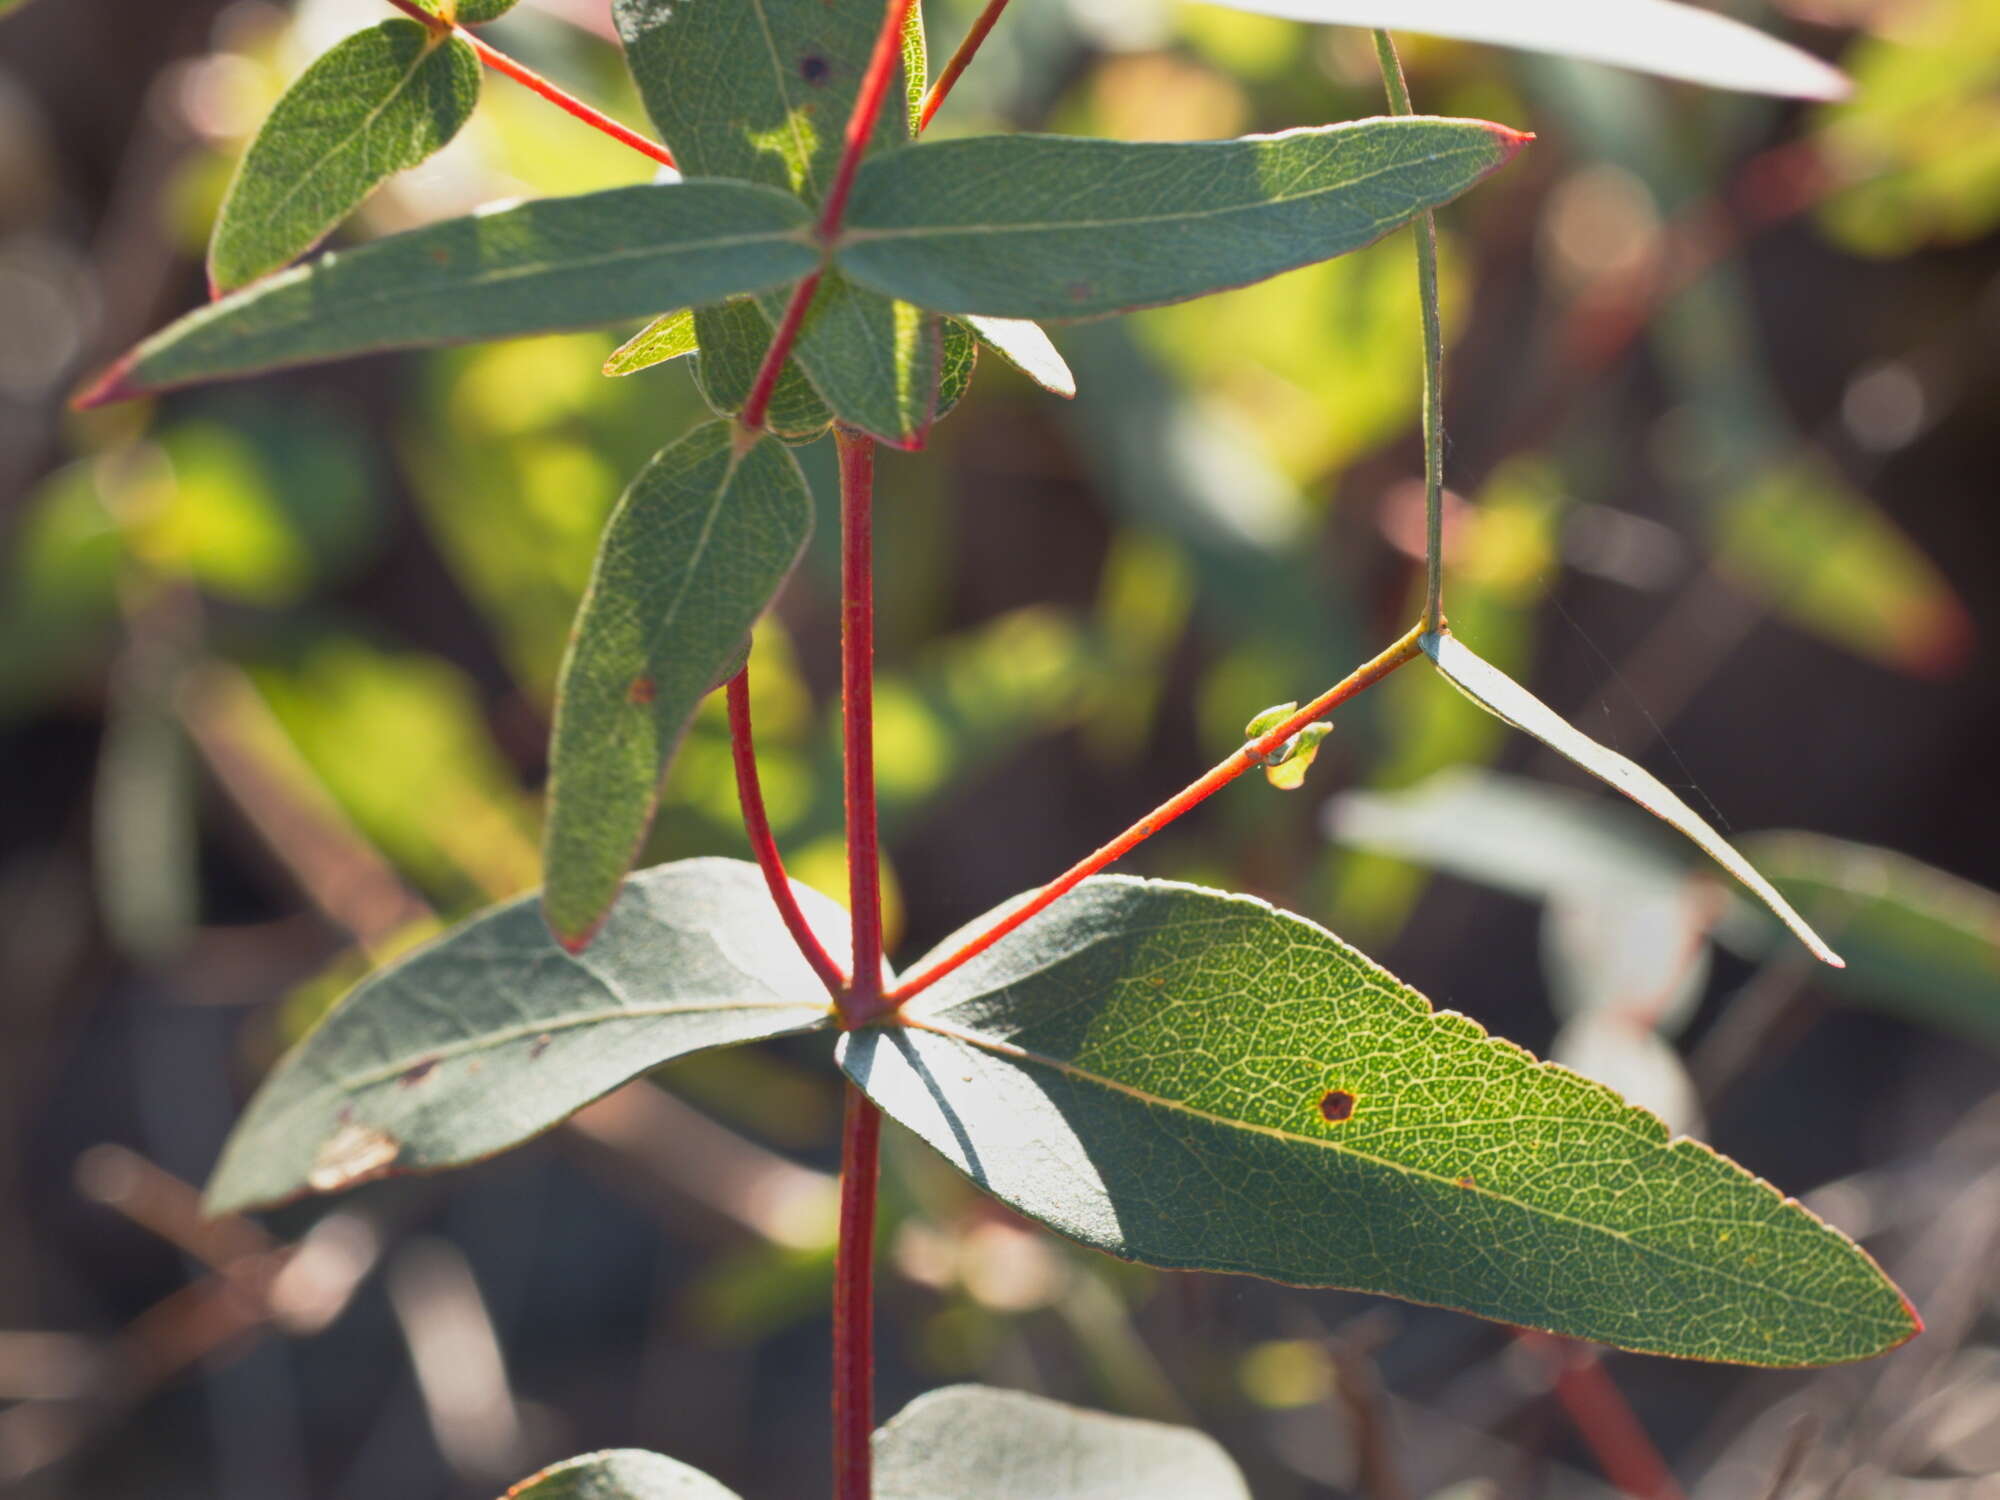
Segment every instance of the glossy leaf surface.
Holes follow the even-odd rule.
[[[1632,761],[1584,735],[1503,672],[1483,660],[1449,633],[1425,635],[1422,647],[1448,681],[1487,712],[1536,739],[1611,786],[1687,836],[1761,899],[1821,961],[1840,968],[1842,960],[1769,882],[1749,862],[1670,788]]]
[[[1369,120],[1228,141],[1135,143],[1036,135],[973,137],[930,144],[868,160],[861,168],[836,258],[858,282],[940,311],[1023,319],[1091,317],[1201,296],[1363,247],[1427,209],[1454,198],[1510,159],[1526,137],[1480,121],[1406,118]]]
[[[569,946],[584,944],[614,899],[649,830],[661,778],[700,702],[734,669],[750,631],[795,564],[812,529],[812,507],[803,476],[783,446],[763,440],[738,453],[730,424],[712,421],[666,449],[636,478],[608,523],[560,676],[551,749],[544,901],[550,927]]]
[[[504,1500],[739,1500],[735,1493],[698,1470],[661,1455],[642,1450],[626,1449],[587,1454],[555,1464],[510,1489]]]
[[[1841,73],[1808,54],[1728,17],[1679,0],[1595,0],[1584,6],[1572,0],[1511,0],[1505,5],[1483,0],[1215,0],[1236,9],[1301,21],[1410,31],[1574,57],[1729,89],[1822,99],[1842,97],[1849,88]]]
[[[1757,1364],[1804,1365],[1859,1359],[1901,1343],[1915,1328],[1899,1292],[1849,1240],[1706,1146],[1670,1137],[1657,1119],[1426,1000],[1324,930],[1255,900],[1166,883],[1100,877],[911,1000],[899,1024],[850,1033],[841,1050],[844,1068],[884,1108],[1000,1199],[1083,1243],[1159,1267],[1245,1272],[1289,1283],[1370,1290],[1638,1350]]]
[[[231,291],[288,264],[310,250],[386,179],[427,159],[455,138],[480,97],[480,63],[472,48],[458,37],[442,36],[416,21],[392,18],[344,40],[314,62],[281,98],[241,160],[217,223],[207,259],[211,286],[219,292]]]
[[[1188,1500],[1250,1500],[1240,1472],[1217,1443],[1193,1429],[1089,1411],[1032,1395],[965,1384],[921,1395],[874,1435],[876,1500]]]
[[[232,1133],[206,1196],[213,1214],[272,1204],[312,1191],[333,1191],[392,1172],[434,1169],[483,1159],[535,1136],[599,1096],[662,1062],[700,1050],[817,1028],[830,1020],[825,990],[793,946],[755,865],[724,859],[695,859],[653,868],[629,880],[587,957],[571,957],[549,935],[534,895],[488,910],[358,986],[271,1073]],[[830,952],[845,957],[846,914],[826,898],[800,886],[797,897]]]
[[[693,182],[630,187],[474,214],[323,257],[265,280],[181,319],[139,346],[80,399],[95,404],[182,385],[384,350],[492,339],[583,327],[656,314],[662,306],[693,305],[796,280],[818,260],[807,240],[808,213],[798,201],[773,190],[740,183]]]

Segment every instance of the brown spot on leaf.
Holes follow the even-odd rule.
[[[442,268],[449,267],[452,259],[451,252],[442,245],[430,247],[428,254],[435,264]]]
[[[1345,1090],[1328,1090],[1319,1101],[1319,1112],[1328,1123],[1340,1123],[1350,1118],[1354,1112],[1356,1101],[1354,1094]]]
[[[1065,289],[1066,294],[1071,301],[1080,303],[1089,300],[1093,294],[1093,287],[1091,283],[1086,281],[1078,281],[1070,283]]]
[[[420,1060],[399,1075],[399,1084],[407,1088],[420,1083],[434,1071],[440,1060],[437,1056]]]
[[[634,679],[628,690],[628,702],[637,705],[649,705],[655,701],[656,687],[654,680],[649,676],[641,676]]]
[[[383,1174],[393,1165],[401,1151],[401,1142],[376,1127],[347,1123],[341,1125],[319,1148],[307,1177],[308,1186],[317,1192],[333,1192]]]
[[[801,58],[799,66],[800,75],[807,84],[817,86],[824,84],[829,76],[831,69],[827,59],[816,54],[809,53]]]
[[[550,1034],[544,1033],[539,1035],[531,1045],[529,1056],[530,1060],[538,1059],[551,1045],[552,1039]]]
[[[1464,1175],[1457,1178],[1457,1185],[1462,1188],[1469,1189],[1476,1187],[1476,1180],[1470,1175]]]

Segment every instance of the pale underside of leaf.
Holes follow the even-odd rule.
[[[1501,5],[1490,0],[1214,0],[1232,8],[1299,21],[1400,30],[1575,57],[1727,89],[1820,99],[1844,98],[1850,87],[1844,75],[1807,53],[1721,14],[1675,0],[1515,0]]]
[[[663,186],[646,185],[488,210],[323,257],[266,279],[182,319],[140,345],[79,400],[86,406],[175,386],[379,351],[583,328],[656,314],[662,305],[704,303],[797,280],[816,264],[805,206],[784,193],[746,183],[692,182]]]
[[[610,1450],[576,1457],[551,1466],[509,1490],[504,1500],[739,1500],[737,1494],[696,1469],[660,1455],[642,1450]]]
[[[875,1500],[1163,1500],[1250,1500],[1241,1472],[1213,1439],[1193,1429],[1089,1411],[1033,1395],[968,1385],[936,1390],[916,1399],[874,1435]]]
[[[1765,903],[1818,959],[1838,969],[1844,962],[1766,879],[1739,852],[1666,785],[1633,762],[1584,735],[1503,672],[1482,659],[1448,632],[1425,635],[1421,646],[1448,681],[1487,712],[1536,739],[1617,790],[1684,834]]]
[[[1050,393],[1069,399],[1076,395],[1075,378],[1066,362],[1045,331],[1032,321],[969,315],[960,319],[984,345],[999,355],[1005,362]]]
[[[870,158],[861,168],[836,259],[857,281],[940,312],[1028,319],[1088,318],[1205,295],[1364,247],[1423,211],[1451,200],[1509,160],[1526,137],[1488,122],[1406,117],[1358,121],[1224,141],[1136,143],[1031,135],[960,138]]]
[[[239,288],[307,253],[388,177],[419,164],[449,143],[473,112],[480,91],[481,67],[472,48],[459,37],[440,37],[415,21],[397,17],[348,38],[318,59],[283,96],[241,160],[220,213],[208,257],[211,286],[218,294]]]
[[[1165,883],[1098,878],[914,999],[898,1023],[843,1038],[842,1066],[879,1104],[1003,1201],[1085,1244],[1161,1267],[1246,1272],[1278,1281],[1369,1290],[1643,1351],[1755,1364],[1806,1365],[1864,1358],[1908,1338],[1916,1324],[1900,1294],[1854,1244],[1737,1166],[1593,1084],[1442,1012],[1327,932],[1258,902]]]
[[[739,451],[731,423],[711,421],[661,452],[635,480],[606,527],[560,675],[553,733],[545,847],[545,909],[556,936],[573,947],[585,943],[614,899],[650,828],[661,779],[699,705],[741,654],[742,644],[795,565],[811,531],[813,506],[792,455],[775,442],[757,442]]]
[[[356,987],[271,1073],[231,1135],[206,1196],[215,1213],[278,1203],[308,1191],[333,1191],[394,1171],[430,1170],[482,1159],[532,1138],[607,1091],[664,1061],[696,1051],[826,1026],[831,1016],[823,986],[792,944],[755,865],[724,859],[693,859],[648,870],[630,879],[587,956],[569,955],[549,935],[534,894],[489,910]],[[831,953],[844,960],[847,918],[829,899],[800,886],[797,899]]]

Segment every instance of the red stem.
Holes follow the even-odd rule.
[[[873,1407],[873,1269],[881,1116],[879,1109],[851,1082],[847,1085],[843,1126],[840,1223],[836,1256],[833,1322],[834,1500],[871,1500]]]
[[[1523,1336],[1544,1350],[1555,1366],[1555,1394],[1612,1485],[1635,1500],[1683,1500],[1683,1494],[1666,1463],[1622,1393],[1593,1350],[1564,1339],[1535,1334]]]
[[[887,1007],[896,1008],[997,943],[1075,887],[1257,765],[1293,735],[1326,712],[1360,693],[1419,654],[1420,626],[1262,736],[1251,741],[1125,831],[1040,889],[1032,898],[928,968],[905,979],[884,997]]]
[[[749,842],[778,911],[800,951],[836,1000],[847,990],[847,979],[807,922],[788,877],[767,816],[758,774],[751,717],[748,666],[728,681],[726,692],[729,724],[739,800]]]
[[[489,44],[471,32],[423,9],[413,0],[387,0],[392,5],[436,32],[447,30],[464,40],[486,66],[520,83],[592,127],[664,166],[676,167],[675,159],[666,147],[652,141],[607,116]]]
[[[853,978],[842,1010],[849,1025],[864,1024],[882,1011],[883,936],[880,894],[879,841],[873,742],[873,605],[872,508],[875,444],[870,437],[845,429],[836,429],[841,481],[843,573],[842,640],[843,761],[853,942]]]
[[[740,416],[744,429],[752,433],[761,430],[782,369],[819,285],[823,272],[817,268],[797,284],[756,375]]]
[[[1005,10],[1009,0],[988,0],[966,36],[941,71],[922,102],[918,125],[919,130],[926,128]]]

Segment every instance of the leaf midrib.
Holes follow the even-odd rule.
[[[1062,1060],[973,1032],[904,1013],[900,1023],[1013,1061],[1042,1066],[1073,1080],[1093,1085],[1145,1104],[1226,1128],[1278,1139],[1289,1144],[1321,1147],[1458,1194],[1472,1193],[1498,1203],[1619,1241],[1637,1253],[1708,1275],[1803,1306],[1851,1318],[1856,1310],[1846,1305],[1822,1301],[1635,1240],[1629,1233],[1518,1199],[1478,1183],[1466,1188],[1458,1179],[1375,1155],[1339,1141],[1295,1134],[1277,1127],[1236,1120],[1152,1093]],[[1894,1320],[1874,1319],[1872,1323],[1885,1329],[1900,1326]]]

